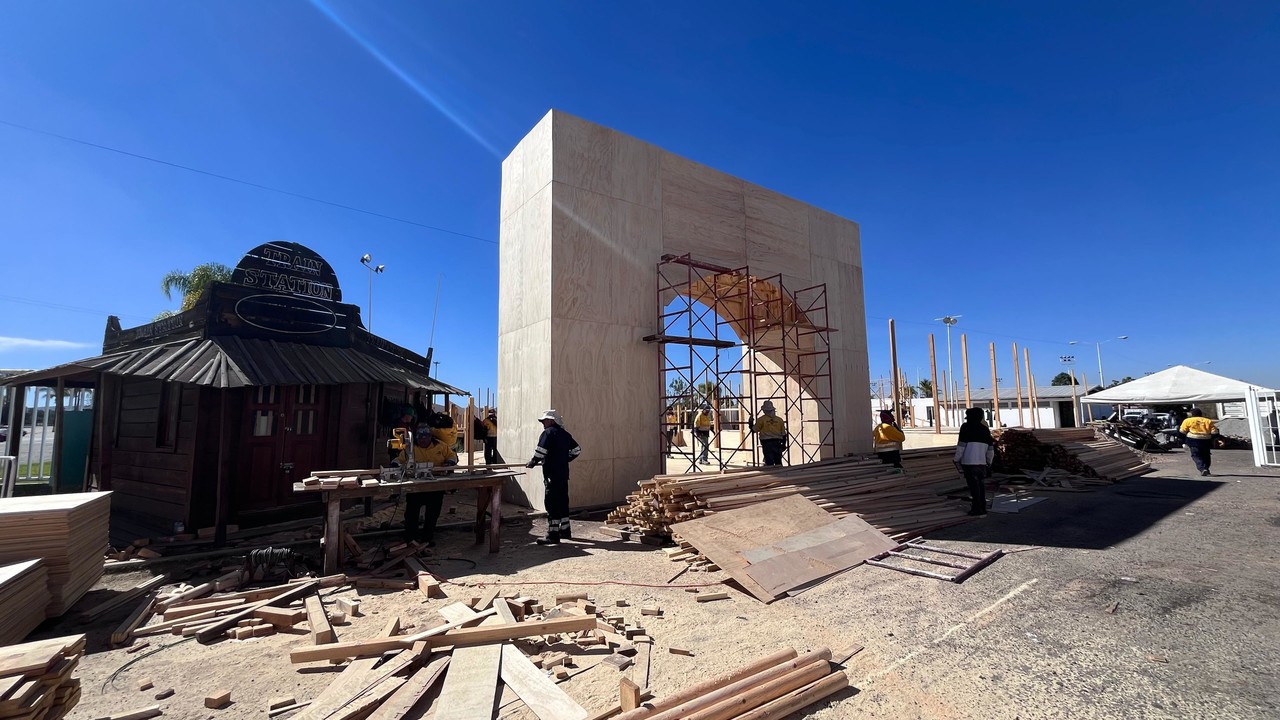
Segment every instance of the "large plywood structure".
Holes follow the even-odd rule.
[[[835,442],[833,454],[869,451],[868,376],[859,231],[856,223],[681,157],[623,134],[553,109],[530,132],[503,162],[501,199],[498,405],[501,412],[503,453],[514,460],[530,455],[542,426],[534,420],[547,408],[556,408],[584,450],[572,467],[571,502],[576,508],[620,501],[640,480],[661,472],[658,424],[662,415],[659,347],[641,340],[658,329],[655,305],[656,267],[664,255],[684,255],[727,268],[749,267],[755,276],[781,275],[787,286],[801,288],[825,283],[829,312]],[[540,509],[542,500],[541,474],[533,472],[521,482],[527,500]]]

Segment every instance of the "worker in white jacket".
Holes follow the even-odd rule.
[[[985,423],[983,410],[979,408],[971,408],[966,411],[966,420],[960,428],[958,442],[953,461],[961,471],[965,478],[971,495],[971,509],[967,514],[977,516],[986,515],[985,484],[986,478],[990,476],[990,467],[994,458],[994,440],[989,429]]]

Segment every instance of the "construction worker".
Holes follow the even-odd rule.
[[[486,433],[484,437],[484,460],[487,465],[498,464],[503,461],[497,450],[497,419],[496,410],[489,410],[483,423]]]
[[[890,410],[880,410],[880,423],[873,429],[874,449],[883,464],[891,464],[897,471],[902,472],[901,451],[905,436]]]
[[[543,429],[533,456],[525,466],[531,468],[541,464],[543,468],[544,484],[544,502],[548,516],[548,527],[546,536],[535,541],[541,545],[559,544],[562,539],[572,539],[569,517],[569,498],[568,494],[569,464],[580,455],[581,449],[570,433],[564,429],[562,420],[556,410],[548,410],[538,417]]]
[[[987,513],[985,494],[985,479],[990,476],[990,468],[994,458],[994,440],[990,431],[984,420],[984,411],[979,408],[968,408],[965,415],[966,420],[961,426],[953,462],[964,476],[971,495],[971,509],[967,515],[979,516]]]
[[[1185,436],[1185,443],[1196,467],[1202,476],[1210,476],[1211,450],[1213,439],[1217,432],[1216,424],[1210,419],[1204,416],[1202,411],[1193,407],[1188,412],[1188,417],[1180,424],[1179,431]]]
[[[665,440],[665,454],[669,457],[672,455],[677,444],[676,436],[680,432],[679,427],[679,418],[675,405],[669,407],[665,415],[663,433]]]
[[[709,462],[709,450],[712,427],[713,423],[709,408],[705,405],[699,409],[694,421],[693,434],[695,438],[701,446],[700,454],[696,462],[705,464]]]
[[[761,406],[762,413],[751,425],[751,429],[758,434],[765,466],[782,466],[782,458],[787,438],[787,429],[784,421],[776,415],[775,407],[771,401],[767,400]]]
[[[415,492],[405,493],[405,528],[404,537],[406,542],[418,541],[424,543],[429,547],[434,547],[434,531],[440,514],[444,492]],[[413,459],[416,464],[429,464],[436,467],[443,467],[457,464],[457,456],[453,449],[433,434],[433,429],[425,425],[419,427],[413,443]],[[392,463],[397,466],[401,466],[408,461],[408,448]],[[425,522],[420,517],[425,508]]]

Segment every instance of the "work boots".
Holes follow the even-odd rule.
[[[559,532],[555,531],[548,531],[547,535],[543,538],[538,538],[534,541],[540,545],[553,545],[560,544],[561,536]]]

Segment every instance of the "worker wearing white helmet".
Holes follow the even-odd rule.
[[[544,428],[532,458],[525,466],[532,468],[539,464],[543,465],[544,485],[544,502],[548,517],[548,528],[546,536],[537,540],[538,544],[559,544],[561,539],[572,539],[570,527],[568,486],[569,474],[568,464],[580,455],[581,449],[570,433],[564,429],[561,417],[555,410],[547,410],[538,418]]]

